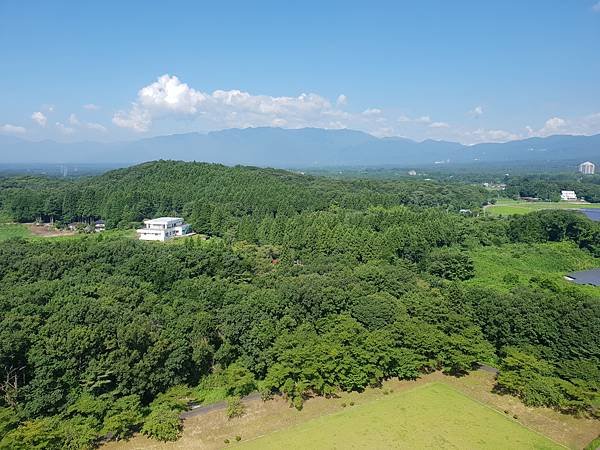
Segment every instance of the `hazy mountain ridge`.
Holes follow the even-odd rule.
[[[36,142],[5,136],[0,137],[0,163],[135,163],[158,159],[174,159],[265,166],[288,167],[346,165],[424,165],[439,162],[461,163],[478,162],[526,161],[539,162],[550,161],[600,159],[600,135],[588,136],[557,135],[544,138],[532,138],[504,143],[487,143],[468,146],[453,142],[428,140],[420,142],[398,137],[380,138],[355,130],[329,130],[314,128],[292,129],[270,128],[248,128],[216,131],[205,134],[191,133],[144,138],[136,141],[108,143],[92,142],[62,143],[47,140]]]

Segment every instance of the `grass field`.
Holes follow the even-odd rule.
[[[16,237],[27,237],[31,235],[30,231],[28,229],[25,225],[19,224],[0,223],[0,241]]]
[[[474,262],[475,268],[475,277],[466,283],[492,287],[507,290],[519,283],[527,283],[534,276],[549,278],[559,284],[597,295],[600,289],[590,286],[577,285],[564,280],[564,275],[569,272],[600,267],[600,261],[570,242],[557,242],[555,243],[531,244],[507,244],[502,246],[482,247],[471,251],[470,255]]]
[[[563,447],[521,425],[511,418],[471,399],[450,387],[440,383],[431,383],[406,392],[394,394],[380,400],[356,406],[349,406],[341,412],[311,420],[302,424],[243,443],[235,448],[248,449],[297,449],[304,448],[335,449],[433,448],[524,449],[557,449]]]
[[[497,203],[486,208],[486,213],[492,215],[507,215],[524,214],[545,209],[570,209],[574,210],[584,208],[600,208],[600,204],[581,203],[565,202],[531,202],[507,199],[499,199]]]

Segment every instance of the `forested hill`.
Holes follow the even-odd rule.
[[[145,218],[162,215],[184,215],[199,231],[211,231],[221,234],[225,232],[230,222],[242,218],[260,220],[267,217],[290,216],[305,211],[319,211],[335,206],[351,209],[362,209],[375,206],[411,205],[427,207],[440,207],[446,210],[457,211],[462,208],[477,209],[487,200],[487,193],[481,188],[464,184],[443,184],[432,181],[377,181],[355,180],[341,181],[309,176],[280,170],[238,166],[230,167],[214,164],[167,161],[155,161],[128,168],[115,170],[96,177],[68,181],[40,178],[8,179],[0,180],[0,200],[2,209],[18,221],[48,220],[69,221],[89,218],[106,220],[109,227],[128,226]]]
[[[464,184],[409,181],[338,181],[267,169],[158,161],[86,179],[8,178],[0,180],[1,214],[22,221],[41,216],[58,220],[103,217],[111,227],[131,228],[142,218],[165,214],[181,214],[210,239],[189,238],[163,243],[142,242],[118,231],[58,238],[17,238],[0,241],[0,449],[89,449],[110,438],[125,438],[138,431],[159,440],[175,440],[181,433],[180,413],[192,402],[207,403],[230,397],[230,413],[243,395],[259,389],[265,398],[281,394],[300,410],[306,398],[380,385],[386,378],[412,379],[437,369],[458,376],[487,363],[500,367],[495,389],[519,397],[527,406],[544,406],[596,418],[600,416],[600,301],[594,288],[570,285],[554,272],[596,266],[600,256],[600,224],[570,211],[544,211],[508,218],[457,214],[458,207],[478,207],[487,197],[480,188]],[[499,285],[479,275],[473,253],[486,248],[524,266],[536,252],[555,255],[531,272],[508,268]]]

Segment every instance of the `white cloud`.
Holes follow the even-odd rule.
[[[99,123],[89,122],[84,124],[85,127],[91,130],[102,132],[107,132],[107,128]]]
[[[98,110],[101,108],[97,105],[92,103],[87,103],[89,104],[84,104],[83,107],[84,109],[94,111],[94,110]]]
[[[335,103],[339,106],[343,106],[347,104],[347,96],[343,94],[340,94],[337,99]]]
[[[495,129],[483,129],[481,128],[476,130],[467,132],[462,135],[462,141],[471,144],[486,142],[505,142],[523,138],[519,135],[505,130]]]
[[[407,123],[426,124],[430,124],[432,121],[430,117],[431,116],[421,116],[416,118],[412,118],[406,115],[400,115],[402,116],[398,117],[397,121],[401,123]]]
[[[337,121],[347,117],[345,112],[332,106],[330,101],[316,94],[310,93],[303,93],[296,97],[274,97],[266,95],[255,95],[239,90],[217,90],[210,94],[196,90],[181,81],[175,76],[163,75],[155,82],[141,89],[138,94],[129,111],[118,111],[113,117],[113,124],[140,132],[148,131],[154,119],[165,117],[201,117],[219,127],[273,126],[274,123],[280,123],[292,128],[307,126],[326,126],[334,116]]]
[[[9,124],[5,124],[1,126],[0,127],[0,133],[5,134],[22,134],[26,133],[26,128],[20,126]]]
[[[366,116],[371,116],[380,115],[382,114],[382,110],[377,108],[368,108],[361,113]]]
[[[431,128],[450,128],[450,126],[448,123],[444,122],[433,122],[428,126]]]
[[[103,132],[107,131],[106,127],[98,123],[90,122],[84,122],[80,121],[78,117],[73,113],[71,113],[68,119],[68,123],[73,127],[84,128],[91,130]],[[58,125],[58,122],[57,125],[62,132],[66,132],[66,134],[72,134],[75,130],[74,128],[70,128],[70,129],[62,127],[62,124]]]
[[[81,124],[81,123],[75,114],[71,113],[68,119],[68,121],[69,123],[74,126],[80,126]]]
[[[119,111],[113,117],[112,122],[116,125],[123,128],[129,128],[137,132],[144,132],[148,131],[152,121],[151,115],[147,110],[143,109],[136,104],[134,104],[129,112]]]
[[[592,6],[592,10],[595,12],[600,12],[600,1],[597,2],[597,3]]]
[[[71,127],[69,127],[60,122],[56,122],[55,126],[61,133],[66,135],[73,134],[75,131],[75,129]]]
[[[542,136],[542,137],[551,135],[556,134],[567,132],[567,128],[568,122],[564,119],[558,117],[554,117],[547,120],[544,125],[541,129],[534,133],[537,136]]]
[[[473,108],[473,109],[469,111],[469,115],[473,117],[478,117],[482,115],[483,115],[483,107],[480,105]]]
[[[553,117],[547,120],[541,128],[537,130],[530,126],[525,127],[528,136],[533,137],[544,137],[557,134],[582,135],[589,135],[600,134],[600,112],[596,113],[592,113],[582,117],[565,119],[558,117]]]
[[[47,118],[41,111],[37,111],[32,114],[31,119],[35,121],[39,126],[45,127],[47,123]]]

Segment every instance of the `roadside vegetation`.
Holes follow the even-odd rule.
[[[160,161],[75,181],[4,179],[0,207],[17,220],[28,221],[40,216],[64,223],[81,218],[104,218],[111,231],[62,239],[6,239],[0,245],[0,448],[86,448],[139,432],[159,440],[171,441],[181,435],[180,413],[192,404],[228,400],[233,421],[244,412],[237,398],[258,390],[264,398],[283,396],[293,408],[302,409],[307,398],[367,389],[391,378],[414,379],[437,370],[453,376],[464,376],[484,363],[501,368],[495,391],[517,397],[524,403],[588,417],[600,416],[600,296],[596,288],[578,289],[559,279],[561,269],[600,266],[600,224],[571,211],[541,211],[509,218],[473,217],[458,213],[463,208],[479,209],[488,200],[483,189],[457,183],[323,180],[275,170]],[[131,228],[146,216],[181,215],[210,240],[184,239],[171,243],[149,243],[130,239]]]

